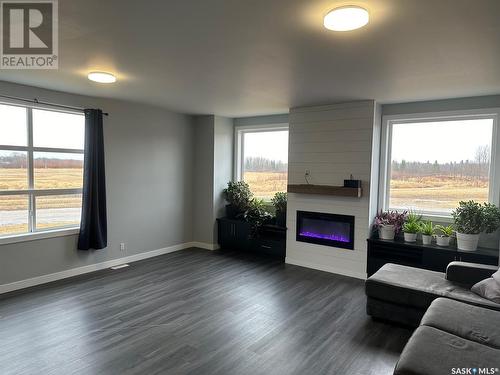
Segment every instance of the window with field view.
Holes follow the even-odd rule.
[[[448,216],[461,200],[474,200],[480,202],[489,202],[491,161],[494,118],[474,118],[472,119],[454,119],[419,122],[394,122],[390,124],[389,149],[390,158],[388,168],[390,178],[386,200],[386,209],[413,209],[425,213]]]
[[[52,111],[5,104],[0,104],[0,236],[6,236],[55,229],[79,227],[81,210],[83,175],[84,121],[83,114]]]
[[[258,198],[266,200],[270,200],[276,192],[287,192],[288,150],[288,130],[247,131],[242,133],[242,167],[241,176],[244,181],[248,183],[253,194]]]

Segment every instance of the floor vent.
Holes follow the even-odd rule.
[[[123,264],[119,265],[111,267],[112,270],[116,270],[124,268],[129,267],[129,264]]]

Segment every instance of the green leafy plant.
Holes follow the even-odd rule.
[[[415,211],[409,210],[407,214],[405,219],[405,223],[417,223],[417,224],[421,223],[422,219],[422,216],[417,214]]]
[[[491,233],[497,230],[500,226],[500,209],[495,205],[488,203],[484,203],[483,208],[484,230],[487,233]]]
[[[286,225],[286,221],[287,199],[287,193],[285,192],[277,192],[271,200],[272,204],[274,205],[276,217],[276,225],[283,227],[287,226]]]
[[[277,214],[281,213],[286,212],[287,206],[287,193],[285,192],[277,192],[271,200],[271,201],[275,208]]]
[[[258,231],[259,227],[267,223],[272,219],[272,215],[266,210],[266,206],[263,200],[261,199],[254,198],[250,203],[249,207],[244,214],[244,218],[250,225],[252,234],[255,235]]]
[[[249,209],[253,196],[248,184],[242,181],[235,182],[231,181],[227,183],[227,188],[223,190],[223,196],[225,200],[229,203],[237,214],[242,214]]]
[[[414,211],[409,210],[411,211],[408,211],[405,217],[402,229],[405,233],[409,233],[414,234],[419,232],[420,231],[421,221],[422,219],[420,215],[419,215]]]
[[[469,201],[460,201],[458,206],[452,213],[457,231],[457,232],[465,234],[478,234],[482,232],[490,233],[493,232],[500,227],[500,210],[495,205],[488,203],[481,204],[471,200]]]
[[[402,228],[405,233],[409,233],[414,234],[419,232],[421,226],[419,222],[413,221],[408,221],[404,223]]]
[[[425,221],[421,223],[419,232],[423,235],[431,236],[435,234],[435,229],[433,223],[430,221]]]
[[[437,235],[444,237],[450,237],[452,236],[454,231],[454,227],[452,225],[446,226],[440,225],[436,225],[435,227],[435,231]]]

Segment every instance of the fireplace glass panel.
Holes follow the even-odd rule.
[[[296,236],[297,241],[319,244],[328,246],[345,248],[350,249],[354,249],[354,217],[352,216],[300,211],[297,211],[297,231]]]
[[[302,220],[301,236],[331,240],[349,243],[351,239],[350,238],[350,227],[349,223],[329,221],[313,219],[306,218]]]

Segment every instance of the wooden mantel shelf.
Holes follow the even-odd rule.
[[[317,185],[305,184],[296,184],[292,185],[288,185],[287,189],[288,193],[310,194],[325,195],[339,196],[348,197],[356,197],[358,198],[362,196],[362,188],[355,188],[340,186]]]

